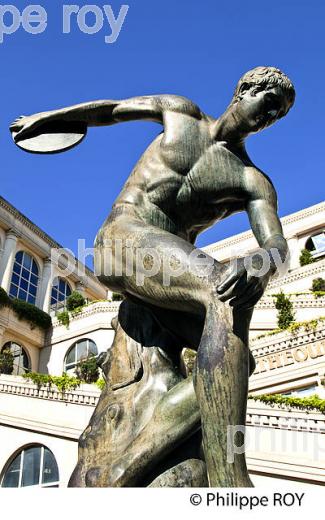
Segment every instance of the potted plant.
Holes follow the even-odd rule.
[[[76,367],[75,372],[77,377],[84,382],[89,384],[93,383],[97,381],[99,377],[99,370],[96,356],[93,355],[81,360]]]
[[[10,349],[8,348],[4,348],[0,354],[0,374],[2,374],[11,375],[13,371],[14,365],[14,357]]]

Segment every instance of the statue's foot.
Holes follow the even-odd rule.
[[[167,470],[157,477],[148,487],[209,487],[207,475],[206,464],[202,460],[196,459],[188,459]]]

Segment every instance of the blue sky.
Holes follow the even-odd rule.
[[[272,65],[283,69],[294,83],[297,93],[296,103],[289,115],[271,128],[249,139],[246,146],[253,161],[271,177],[278,191],[280,216],[319,202],[324,198],[324,167],[323,162],[324,114],[325,46],[324,38],[325,3],[315,0],[274,0],[270,2],[233,0],[229,2],[180,0],[157,2],[150,0],[128,0],[129,10],[119,37],[115,44],[105,44],[104,37],[110,32],[107,23],[97,35],[85,35],[74,22],[70,34],[62,34],[62,7],[67,1],[42,0],[41,4],[48,12],[48,27],[42,35],[29,35],[21,29],[11,36],[6,36],[0,47],[2,96],[0,130],[1,194],[60,243],[76,252],[77,238],[84,238],[89,247],[135,163],[148,144],[160,130],[160,126],[144,122],[134,122],[111,127],[90,129],[86,140],[76,148],[64,154],[45,156],[27,154],[15,147],[7,130],[10,122],[18,116],[95,99],[118,99],[147,94],[172,93],[184,95],[192,99],[207,113],[217,116],[226,108],[238,79],[245,71],[258,65]],[[247,229],[248,223],[245,215],[236,215],[204,233],[197,243],[202,246]],[[101,0],[97,5],[111,4],[116,14],[122,3]],[[10,3],[22,10],[29,2],[14,0]],[[80,7],[88,3],[79,1]]]

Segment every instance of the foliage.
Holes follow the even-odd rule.
[[[315,293],[322,293],[322,291],[325,295],[325,279],[324,279],[320,277],[314,279],[313,278],[311,291]]]
[[[73,390],[80,386],[81,382],[80,379],[76,378],[77,377],[70,376],[66,373],[63,373],[62,376],[51,376],[52,378],[53,383],[58,389],[61,393],[65,393],[66,391]]]
[[[93,355],[87,358],[83,359],[78,363],[76,367],[75,372],[78,378],[86,383],[94,383],[98,380],[99,376],[99,371],[97,363],[97,358]]]
[[[11,301],[5,290],[1,287],[0,288],[0,308],[4,307],[5,306],[10,306]]]
[[[283,332],[283,330],[278,328],[272,330],[256,336],[254,339],[258,340],[266,337],[275,335]]]
[[[0,287],[0,308],[5,306],[11,308],[17,316],[19,320],[25,320],[30,323],[32,328],[36,327],[36,326],[44,330],[46,330],[50,328],[52,324],[51,317],[45,312],[34,305],[19,299],[13,299],[9,297],[4,289]]]
[[[320,297],[324,297],[325,295],[325,291],[317,291],[313,292],[313,293],[316,298]]]
[[[70,319],[69,312],[67,311],[64,311],[57,313],[56,316],[58,320],[60,323],[68,328],[70,323]]]
[[[315,330],[319,323],[325,320],[325,319],[324,315],[315,319],[306,321],[299,322],[295,322],[290,324],[286,331],[290,333],[296,333],[299,329],[303,329],[307,331],[314,330]],[[255,337],[256,340],[269,336],[275,335],[283,332],[283,329],[278,328],[260,335]]]
[[[46,387],[51,388],[53,384],[62,394],[70,390],[73,390],[79,386],[80,386],[81,382],[79,379],[68,375],[69,374],[64,373],[60,376],[52,376],[47,374],[43,374],[32,372],[30,372],[22,375],[22,377],[31,381],[40,389],[42,387]]]
[[[69,297],[67,299],[67,310],[69,311],[73,311],[79,308],[84,306],[86,303],[86,301],[82,294],[77,291],[73,291]]]
[[[53,382],[52,380],[52,376],[46,374],[42,374],[33,372],[28,372],[24,374],[22,374],[22,377],[31,381],[40,389],[42,387],[46,387],[50,388],[51,387]]]
[[[10,349],[8,348],[4,348],[0,354],[0,374],[12,375],[14,364],[14,357]]]
[[[276,297],[275,306],[278,311],[277,319],[278,327],[280,330],[287,329],[294,320],[293,305],[289,298],[281,291]]]
[[[292,333],[294,334],[303,327],[305,331],[311,331],[316,329],[320,319],[321,320],[323,319],[321,318],[317,318],[319,319],[315,319],[307,321],[299,322],[295,322],[290,325],[287,330]]]
[[[300,266],[304,266],[313,263],[315,260],[312,255],[310,251],[307,249],[303,249],[301,252],[299,259],[300,265]]]
[[[86,305],[86,301],[84,297],[78,291],[73,291],[67,299],[66,306],[67,304],[67,310],[65,310],[56,314],[57,319],[60,323],[68,328],[70,323],[70,313],[72,317],[81,312]]]
[[[249,395],[248,398],[256,401],[260,401],[272,405],[276,404],[279,405],[284,405],[290,408],[297,408],[305,410],[318,410],[323,413],[325,413],[325,399],[322,399],[316,394],[306,397],[296,397],[284,396],[280,394],[268,394],[264,395]]]
[[[113,292],[112,297],[112,301],[122,301],[124,299],[123,295],[119,293]]]
[[[108,303],[112,301],[113,300],[109,299],[105,298],[107,299],[95,299],[88,302],[87,305],[88,306],[98,303],[103,302],[108,302]]]
[[[314,292],[311,288],[310,290],[310,291],[287,293],[286,292],[286,296],[303,296],[310,295],[311,293],[312,290],[312,295],[316,297],[322,296],[325,296],[325,290],[315,291]],[[273,294],[270,296],[275,297],[277,296],[277,294]]]
[[[18,317],[18,319],[24,319],[30,322],[33,327],[37,326],[42,329],[46,330],[50,328],[52,324],[51,317],[45,312],[34,305],[24,301],[17,299],[15,299],[10,302],[15,313]]]
[[[105,380],[103,378],[99,378],[95,383],[98,388],[102,391],[104,388],[106,384]]]

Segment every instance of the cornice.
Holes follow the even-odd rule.
[[[18,210],[6,200],[0,196],[0,208],[3,208],[17,220],[20,222],[52,248],[59,249],[65,249],[62,245],[57,242],[45,232],[35,224],[31,220]],[[86,274],[93,279],[98,283],[97,277],[94,275],[93,271],[84,265]],[[18,236],[20,234],[15,230],[10,228],[10,232]],[[75,257],[72,257],[76,263],[82,265]],[[66,254],[71,258],[71,254],[66,250]]]
[[[267,291],[272,288],[281,286],[285,284],[291,283],[304,278],[322,273],[325,271],[325,258],[324,260],[320,260],[311,264],[295,269],[288,274],[280,278],[277,278],[269,282],[267,286]]]
[[[315,297],[312,293],[308,294],[309,293],[301,295],[290,295],[290,300],[295,308],[325,308],[325,296],[319,297]],[[273,296],[266,295],[253,307],[256,309],[264,309],[275,308],[275,297]]]

